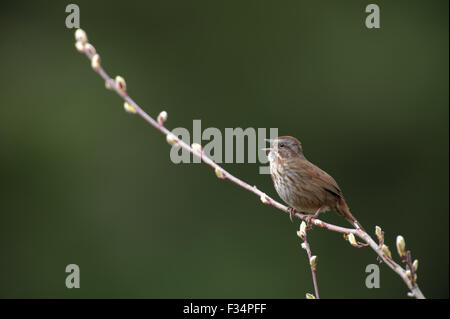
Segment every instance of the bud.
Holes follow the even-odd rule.
[[[157,118],[157,121],[159,125],[163,125],[165,121],[166,123],[168,116],[168,115],[166,111],[162,111],[162,113],[161,111]]]
[[[77,42],[80,42],[84,44],[87,43],[88,40],[87,35],[85,31],[81,29],[77,29],[75,33],[75,38]]]
[[[215,169],[215,173],[217,177],[221,179],[225,179],[224,173],[223,172],[221,168],[217,167]]]
[[[201,145],[197,143],[194,143],[191,145],[192,149],[193,149],[199,153],[202,153],[202,149]]]
[[[375,227],[375,232],[377,237],[380,242],[381,242],[383,238],[383,234],[382,229],[378,226]]]
[[[99,69],[100,65],[100,56],[97,54],[96,54],[92,57],[91,62],[92,69],[93,68],[96,72]]]
[[[412,265],[415,273],[416,272],[417,272],[419,264],[418,260],[416,260],[418,259],[414,260],[414,261]]]
[[[388,247],[388,245],[387,247],[384,243],[381,248],[384,254],[388,257],[392,259],[391,253]]]
[[[310,260],[310,264],[313,270],[315,271],[317,266],[317,255],[316,257],[315,255],[311,257]]]
[[[264,192],[260,197],[261,202],[265,204],[269,204],[269,200],[268,200],[266,195]]]
[[[411,279],[412,275],[410,270],[406,270],[406,274],[409,280],[410,279],[411,281],[412,277]]]
[[[305,221],[302,221],[300,225],[299,233],[299,237],[304,240],[306,237],[306,230],[307,226]]]
[[[166,138],[167,142],[173,146],[179,145],[178,144],[178,143],[175,137],[172,133],[170,133],[166,135]]]
[[[313,221],[314,225],[321,227],[323,227],[323,225],[322,221],[318,219],[314,219]]]
[[[316,299],[316,298],[313,294],[307,293],[306,294],[306,299]]]
[[[89,43],[85,43],[85,51],[89,53],[92,56],[96,54],[96,50],[94,46]]]
[[[348,236],[348,240],[352,246],[357,247],[359,246],[357,242],[353,233],[349,233]]]
[[[304,243],[301,243],[301,247],[306,250],[307,246],[306,248],[306,243],[302,242]],[[300,238],[300,231],[297,231],[297,234]]]
[[[109,90],[111,90],[112,89],[114,84],[113,85],[114,81],[111,79],[109,79],[105,81],[105,88]]]
[[[116,76],[115,81],[116,84],[120,91],[121,90],[123,92],[127,91],[126,90],[126,83],[123,77],[119,76]]]
[[[85,49],[85,43],[84,43],[80,41],[76,41],[75,46],[78,52],[83,53],[84,53]]]
[[[136,114],[137,112],[135,108],[127,102],[124,102],[124,107],[125,111],[129,113]]]
[[[406,256],[406,252],[405,247],[406,246],[404,238],[400,235],[398,237],[397,235],[396,242],[397,250],[400,257],[404,258]]]

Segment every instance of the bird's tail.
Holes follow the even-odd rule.
[[[352,215],[348,206],[343,198],[340,198],[340,199],[336,208],[336,212],[340,215],[347,219],[350,223],[350,224],[356,228],[358,228],[365,232],[367,232],[366,231],[363,226],[359,223],[353,215]]]

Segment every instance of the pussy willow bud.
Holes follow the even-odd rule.
[[[382,243],[384,238],[382,237],[384,237],[381,227],[377,226],[375,228],[375,232],[378,239],[380,243]]]
[[[264,192],[260,197],[261,202],[265,204],[269,204],[269,201],[266,194]]]
[[[402,257],[402,258],[406,256],[406,252],[405,247],[406,246],[404,238],[400,235],[398,237],[397,235],[396,242],[397,250],[400,257]]]
[[[299,237],[304,240],[306,237],[306,230],[307,226],[305,221],[302,221],[300,225],[299,232]]]
[[[105,81],[105,88],[109,90],[111,90],[113,88],[114,82],[112,79],[109,79]]]
[[[411,280],[412,278],[411,279],[412,275],[410,270],[406,270],[406,274],[409,279]]]
[[[223,173],[222,169],[221,169],[218,167],[215,168],[215,173],[218,178],[221,179],[225,179],[224,173]]]
[[[301,243],[301,247],[306,250],[307,246],[306,248],[306,243],[302,242],[304,243]],[[297,234],[300,238],[300,234],[299,236],[300,230],[299,232],[298,230]]]
[[[121,90],[122,92],[126,92],[126,83],[123,77],[119,76],[116,76],[115,81],[116,84],[120,91]]]
[[[202,149],[201,145],[197,143],[194,143],[191,145],[192,149],[193,149],[199,153],[202,153]]]
[[[85,43],[85,51],[86,51],[92,56],[96,54],[97,53],[95,47],[89,43]]]
[[[100,65],[100,56],[97,54],[96,54],[92,57],[91,62],[92,69],[93,68],[96,72],[99,69]]]
[[[310,260],[310,264],[313,270],[315,271],[317,266],[317,255],[316,257],[315,255],[311,257]]]
[[[84,43],[80,41],[76,41],[75,46],[78,52],[83,53],[85,50],[85,43]]]
[[[166,111],[162,111],[162,113],[161,111],[157,118],[157,121],[159,125],[163,125],[165,121],[166,123],[168,116],[168,115]]]
[[[167,142],[173,146],[179,145],[178,144],[178,143],[174,135],[170,133],[166,135],[166,138]]]
[[[87,35],[85,31],[81,29],[77,29],[75,32],[75,37],[76,41],[78,41],[84,44],[87,43],[88,40]]]
[[[314,219],[313,221],[314,225],[321,227],[322,227],[323,223],[322,221],[318,219]]]
[[[129,113],[136,114],[137,112],[135,108],[130,104],[128,102],[124,102],[124,107],[125,111]]]
[[[307,293],[306,294],[306,299],[316,299],[316,298],[313,294]]]
[[[419,262],[416,258],[416,261],[415,259],[412,265],[414,270],[414,272],[417,272],[419,264]]]
[[[357,247],[358,247],[358,244],[353,233],[349,233],[348,236],[348,240],[352,246]]]
[[[388,247],[389,246],[387,246],[383,244],[382,247],[381,246],[383,252],[387,257],[392,258],[391,253]]]

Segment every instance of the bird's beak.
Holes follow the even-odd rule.
[[[261,150],[265,151],[267,155],[268,155],[271,150],[272,152],[272,148],[262,148]]]
[[[269,152],[273,150],[273,148],[262,148],[261,150],[265,151],[268,156]],[[274,140],[272,139],[271,139],[264,139],[264,141],[270,143],[271,145]]]

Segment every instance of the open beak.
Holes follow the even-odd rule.
[[[265,151],[267,155],[274,149],[270,148],[262,148],[261,150]],[[274,139],[264,139],[265,141],[271,144],[272,144],[273,140]]]

